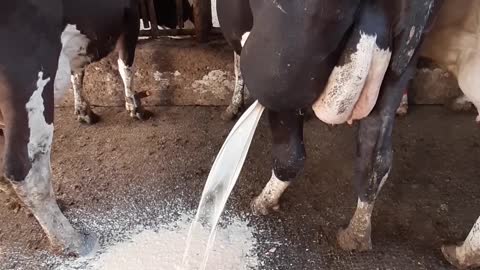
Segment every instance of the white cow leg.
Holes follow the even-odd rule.
[[[91,235],[84,235],[76,231],[69,222],[58,207],[51,182],[50,159],[49,151],[46,153],[37,153],[33,162],[30,170],[24,181],[16,182],[12,181],[12,185],[20,199],[33,214],[45,232],[51,243],[55,251],[63,254],[82,255],[86,254],[93,249],[96,243],[95,236]]]
[[[284,192],[290,184],[290,182],[283,181],[277,178],[273,171],[271,178],[262,191],[252,202],[251,205],[252,210],[255,215],[267,215],[271,210],[278,211],[280,207],[279,206],[279,202],[280,198]]]
[[[75,72],[71,76],[71,80],[74,93],[74,109],[75,107],[74,113],[77,117],[77,120],[82,123],[91,124],[98,122],[99,116],[94,113],[91,108],[89,102],[85,99],[83,90],[84,70],[80,70],[82,71]]]
[[[23,108],[20,103],[15,105],[14,110],[5,112],[5,148],[4,171],[5,178],[10,182],[18,197],[33,214],[45,232],[55,250],[65,254],[82,255],[88,253],[94,246],[96,242],[94,236],[87,236],[76,231],[62,213],[57,204],[51,181],[51,171],[50,156],[54,130],[53,125],[53,85],[48,77],[44,78],[43,72],[38,72],[37,88],[33,93]]]
[[[240,66],[240,55],[234,52],[234,64],[235,80],[234,91],[232,97],[231,103],[230,104],[222,115],[222,119],[227,120],[231,120],[236,117],[239,113],[244,104],[245,96],[245,86],[243,78],[241,73]]]
[[[273,166],[272,175],[270,179],[259,196],[254,199],[251,205],[253,213],[259,215],[266,215],[272,210],[276,211],[279,210],[279,199],[290,184],[291,181],[297,178],[304,166],[306,156],[303,139],[303,129],[304,115],[301,111],[279,112],[269,111],[269,120],[273,143],[272,147],[273,161]]]
[[[442,251],[445,258],[453,265],[460,269],[463,269],[475,267],[480,267],[480,217],[479,217],[464,242],[460,245],[454,245],[442,246]]]
[[[144,109],[141,103],[141,98],[147,96],[147,92],[137,93],[132,90],[133,86],[133,70],[132,66],[127,66],[124,61],[119,57],[118,64],[119,72],[121,76],[124,85],[125,97],[125,103],[126,109],[129,113],[131,118],[135,118],[141,120],[145,120],[150,117],[151,113],[145,110]]]

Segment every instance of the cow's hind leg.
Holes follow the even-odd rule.
[[[402,75],[398,76],[394,75],[393,72],[387,72],[381,89],[380,96],[374,109],[368,117],[360,121],[357,133],[357,145],[355,161],[354,182],[355,187],[358,198],[357,208],[347,228],[339,231],[338,238],[338,242],[341,248],[345,250],[353,250],[364,251],[372,248],[371,239],[371,219],[375,201],[382,187],[386,181],[392,166],[393,153],[392,146],[392,132],[395,118],[395,114],[402,98],[403,92],[408,83],[413,73],[413,67],[417,61],[413,61]]]
[[[442,246],[442,252],[445,258],[453,265],[460,269],[464,269],[474,267],[480,267],[480,217],[479,217],[465,240],[462,244],[458,246],[454,245],[448,246]]]
[[[272,153],[273,155],[273,169],[271,178],[264,188],[260,195],[255,198],[251,205],[254,214],[260,215],[267,215],[270,210],[279,210],[279,199],[292,180],[296,178],[304,166],[306,155],[303,139],[303,126],[304,118],[303,113],[299,111],[281,112],[277,112],[269,111],[269,118],[273,141]]]
[[[4,176],[11,184],[17,195],[23,203],[33,214],[45,232],[55,249],[65,254],[85,254],[91,250],[96,242],[93,236],[84,235],[76,231],[62,213],[57,204],[51,181],[50,154],[53,137],[53,82],[49,77],[45,76],[43,72],[39,72],[35,83],[22,84],[17,86],[27,89],[36,84],[36,88],[30,96],[21,95],[26,99],[20,98],[10,101],[2,101],[1,109],[5,122],[5,139]],[[20,89],[11,89],[16,93],[22,93]]]
[[[231,120],[237,116],[244,105],[246,99],[245,90],[245,84],[241,73],[240,66],[240,56],[234,51],[234,64],[235,82],[233,96],[230,104],[222,115],[222,120]]]
[[[71,80],[74,93],[74,113],[77,117],[77,120],[82,123],[91,124],[98,122],[99,116],[93,112],[89,103],[84,97],[83,88],[83,84],[84,76],[85,72],[83,68],[79,71],[75,72],[71,75]]]
[[[136,93],[133,89],[133,78],[134,80],[133,64],[135,55],[135,51],[139,33],[139,22],[138,13],[137,15],[133,9],[130,11],[126,21],[127,27],[125,31],[120,37],[117,44],[117,48],[119,53],[118,66],[120,75],[124,84],[125,98],[125,105],[127,110],[132,118],[136,118],[140,120],[147,120],[151,115],[150,111],[145,111],[141,103],[141,98],[146,97],[148,93],[144,92]]]

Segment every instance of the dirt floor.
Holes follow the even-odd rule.
[[[329,127],[316,120],[311,120],[306,124],[305,131],[308,160],[303,174],[287,191],[281,202],[281,211],[270,216],[251,219],[259,232],[257,236],[264,243],[282,243],[271,256],[263,256],[272,246],[259,244],[257,252],[263,263],[262,269],[451,269],[442,258],[438,247],[446,241],[457,241],[463,239],[479,214],[480,193],[480,128],[474,122],[474,115],[470,113],[453,113],[442,107],[424,107],[413,107],[407,117],[398,121],[395,130],[395,154],[394,169],[376,205],[373,224],[373,251],[362,254],[343,252],[337,248],[335,238],[337,229],[347,223],[354,210],[356,201],[351,182],[354,147],[354,129],[347,126]],[[103,117],[101,122],[93,126],[85,126],[76,122],[70,108],[57,109],[53,162],[54,181],[59,200],[67,215],[78,226],[89,221],[71,217],[74,211],[100,211],[108,215],[110,210],[123,202],[123,207],[143,212],[153,201],[162,202],[179,200],[192,209],[196,207],[211,165],[233,123],[226,123],[219,120],[223,107],[153,107],[154,118],[145,122],[130,120],[122,108],[94,108]],[[16,213],[5,207],[0,207],[0,255],[1,269],[49,269],[41,260],[27,266],[22,262],[32,254],[48,249],[48,242],[34,219],[23,212]],[[230,212],[248,213],[250,200],[260,191],[270,176],[270,136],[266,120],[263,116],[240,178],[227,207]],[[9,247],[17,247],[17,253],[8,253]],[[0,203],[7,198],[0,196]]]

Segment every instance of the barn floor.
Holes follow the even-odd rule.
[[[394,169],[376,205],[373,233],[374,251],[360,254],[341,252],[336,246],[335,235],[338,228],[347,223],[353,212],[356,201],[351,184],[354,147],[354,129],[347,126],[329,127],[316,120],[308,121],[305,131],[308,160],[304,173],[286,193],[281,203],[281,212],[262,218],[251,217],[252,224],[258,228],[260,243],[280,243],[273,255],[263,256],[272,246],[259,244],[257,251],[263,264],[262,269],[451,269],[442,259],[439,247],[443,242],[463,239],[479,214],[480,198],[480,129],[474,122],[474,114],[453,113],[441,107],[424,107],[413,107],[407,117],[398,121],[395,131],[395,154]],[[96,108],[103,121],[94,126],[85,126],[75,122],[71,109],[57,109],[53,164],[55,186],[60,202],[70,219],[79,225],[92,221],[74,217],[76,212],[99,211],[108,215],[113,208],[128,211],[142,211],[148,205],[163,202],[179,201],[191,210],[196,207],[211,165],[233,123],[225,123],[218,119],[223,108],[195,107],[151,107],[156,117],[143,123],[130,120],[121,108]],[[0,269],[48,269],[49,265],[34,256],[48,247],[47,241],[34,219],[23,212],[15,213],[5,207],[0,207]],[[260,191],[270,176],[269,133],[265,116],[259,126],[241,176],[227,207],[230,212],[248,213],[250,199]],[[0,202],[6,200],[0,193]],[[11,247],[17,251],[10,252]]]

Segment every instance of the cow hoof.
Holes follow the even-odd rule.
[[[345,250],[346,251],[367,251],[372,249],[372,244],[370,235],[362,236],[352,233],[348,228],[346,229],[340,229],[337,235],[337,241],[341,249]]]
[[[279,211],[280,207],[278,202],[270,202],[263,199],[259,196],[254,199],[251,203],[251,207],[253,214],[259,216],[263,215],[263,216],[267,215],[273,211]]]
[[[465,101],[464,101],[460,98],[458,98],[449,103],[447,105],[448,108],[454,111],[460,111],[458,112],[465,111],[470,111],[472,108],[472,103]]]
[[[480,266],[480,254],[466,254],[463,259],[462,257],[457,254],[458,247],[454,245],[445,245],[441,247],[441,250],[446,260],[452,265],[459,269],[464,269],[475,268]]]
[[[230,121],[235,119],[239,113],[239,110],[237,109],[232,109],[230,106],[222,113],[221,118],[222,120],[226,121]]]
[[[130,116],[131,117],[138,120],[143,121],[150,119],[153,115],[153,113],[147,110],[141,109],[136,109],[138,110],[131,111],[129,112]]]
[[[98,248],[98,239],[95,234],[86,234],[80,233],[80,240],[73,243],[69,246],[63,249],[62,253],[68,256],[72,256],[76,257],[81,256],[86,256],[95,253]]]
[[[88,111],[90,112],[86,114],[77,114],[77,120],[81,123],[91,125],[96,123],[99,122],[100,118],[99,116],[92,111]]]
[[[401,105],[397,110],[396,113],[398,116],[403,116],[407,115],[408,111],[408,106]]]

